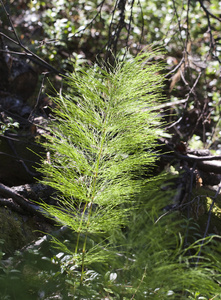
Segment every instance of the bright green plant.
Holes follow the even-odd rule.
[[[60,95],[54,99],[56,106],[53,113],[56,118],[52,123],[46,138],[45,146],[49,154],[41,169],[44,174],[44,183],[50,185],[58,191],[58,206],[42,204],[46,212],[53,218],[70,229],[71,237],[64,240],[54,238],[54,245],[59,249],[59,253],[53,257],[53,262],[61,266],[61,274],[65,274],[73,299],[91,299],[92,295],[97,299],[116,297],[115,299],[185,299],[190,295],[213,296],[221,292],[218,282],[221,267],[213,262],[219,260],[220,254],[208,246],[213,237],[206,238],[204,242],[208,248],[208,255],[201,248],[202,240],[197,241],[191,225],[188,230],[191,241],[184,235],[189,224],[176,213],[157,219],[173,196],[169,190],[161,191],[160,187],[164,184],[162,178],[153,176],[151,170],[159,155],[156,150],[157,138],[163,134],[159,115],[155,108],[161,99],[162,77],[159,73],[162,67],[159,63],[154,63],[154,56],[160,53],[143,51],[136,58],[116,64],[116,68],[95,67],[77,72],[66,80],[73,94]],[[201,249],[201,256],[197,265],[199,250]]]
[[[157,153],[154,149],[158,137],[161,132],[159,116],[154,108],[161,98],[160,93],[162,85],[162,78],[159,74],[161,66],[151,61],[156,53],[144,51],[133,60],[121,63],[114,69],[108,72],[103,68],[92,68],[85,72],[74,73],[67,81],[74,91],[72,95],[59,96],[55,101],[57,105],[55,111],[56,119],[51,128],[51,135],[46,136],[48,141],[45,145],[51,153],[50,163],[45,163],[42,170],[45,175],[45,183],[50,185],[60,192],[60,208],[44,204],[44,208],[62,224],[68,226],[77,234],[73,260],[76,264],[82,266],[82,279],[86,263],[97,261],[101,261],[107,257],[95,253],[105,245],[96,246],[88,249],[87,245],[91,234],[105,235],[107,237],[121,226],[127,223],[128,210],[136,206],[136,199],[148,181],[143,178],[150,170],[157,158]]]

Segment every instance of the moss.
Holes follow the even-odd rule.
[[[27,218],[27,217],[22,216],[6,208],[2,207],[1,209],[0,207],[0,239],[4,240],[4,243],[2,247],[2,251],[7,254],[11,254],[16,250],[20,249],[30,242],[34,239],[36,238],[36,233],[34,233],[32,229],[33,227],[33,221],[28,219]]]

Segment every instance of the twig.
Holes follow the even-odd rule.
[[[221,21],[221,19],[210,12],[204,5],[202,0],[199,0],[201,6],[205,13],[215,19],[219,21],[220,23]]]
[[[212,32],[212,28],[210,20],[210,16],[211,17],[219,21],[220,23],[221,21],[221,19],[217,17],[208,10],[204,5],[202,0],[199,0],[200,4],[202,8],[206,14],[208,25],[208,30],[210,37],[210,51],[212,55],[212,56],[216,57],[216,58],[220,63],[220,61],[217,55],[214,54],[213,51],[215,49],[215,45],[214,38]]]
[[[190,179],[188,192],[187,196],[188,194],[188,202],[191,202],[191,197],[193,188],[193,181],[194,173],[196,166],[196,162],[194,162],[192,167],[190,171]],[[189,226],[188,225],[186,231],[185,235],[185,238],[184,245],[187,245],[188,241],[189,230]],[[187,208],[187,218],[189,221],[190,217],[190,205],[188,205]],[[194,198],[192,201],[194,202],[195,200]]]
[[[169,125],[170,126],[165,127],[166,130],[171,128],[177,125],[178,123],[179,125],[179,121],[180,123],[183,118],[183,116],[181,116],[178,120]]]
[[[154,109],[155,110],[156,110],[160,109],[174,106],[182,104],[187,102],[189,100],[187,99],[180,99],[182,100],[173,101],[172,103],[172,101],[165,103],[164,103],[160,105],[155,106]]]
[[[17,152],[16,148],[15,148],[12,140],[7,140],[9,145],[12,150],[18,161],[19,162],[20,162],[28,174],[30,174],[30,175],[35,177],[36,175],[36,177],[40,175],[42,175],[38,172],[33,172],[29,170],[29,169],[22,158],[20,157],[19,156]]]
[[[202,74],[202,70],[201,72],[199,72],[198,76],[195,81],[192,87],[189,92],[190,93],[188,94],[193,93],[193,91],[195,88]]]
[[[198,156],[190,154],[186,155],[183,155],[177,152],[174,152],[177,157],[186,161],[191,161],[189,162],[196,161],[206,161],[221,160],[221,156],[220,155],[214,156]]]
[[[178,14],[176,7],[176,5],[175,0],[172,0],[173,4],[173,6],[175,14],[176,17],[178,22],[178,26],[180,33],[181,33],[182,29],[181,23],[180,20],[180,15],[182,14]],[[180,34],[180,37],[183,43],[184,46],[185,44],[185,43],[181,34]]]
[[[175,68],[165,75],[165,77],[167,77],[172,73],[176,72],[176,70],[180,68],[180,66],[185,62],[183,61],[185,60],[183,56],[180,62],[179,62]]]
[[[144,272],[141,279],[139,284],[136,289],[130,300],[132,300],[136,297],[135,296],[141,285],[144,280],[144,279],[146,276],[147,265],[146,264],[144,271]]]
[[[166,146],[170,151],[174,152],[173,153],[176,157],[189,162],[200,161],[217,161],[221,160],[221,155],[214,156],[210,155],[204,156],[198,156],[191,154],[186,154],[188,155],[181,154],[173,149],[167,142],[166,145],[164,140],[165,147]]]
[[[48,72],[44,72],[43,74],[43,78],[42,79],[40,88],[38,94],[37,99],[35,105],[30,114],[28,118],[28,121],[33,122],[33,120],[32,120],[34,117],[34,113],[39,103],[40,98],[42,91],[44,87],[44,85],[45,79],[48,74]]]
[[[129,48],[129,44],[128,43],[131,30],[131,26],[133,17],[133,12],[134,0],[131,1],[130,13],[129,22],[127,32],[126,42],[126,46],[127,52]],[[124,58],[126,54],[126,53],[125,51]]]
[[[140,8],[141,13],[140,13],[142,25],[141,28],[141,33],[139,41],[140,45],[142,44],[142,40],[144,37],[144,25],[145,27],[144,20],[144,16],[141,2],[139,1],[141,0],[138,0],[138,4]]]
[[[120,0],[116,0],[112,13],[111,19],[109,27],[108,36],[108,42],[106,46],[107,47],[107,51],[105,59],[105,61],[107,61],[109,57],[111,50],[111,44],[115,42],[111,42],[114,40],[113,33],[114,30],[112,28],[114,22],[114,18],[116,10]],[[115,31],[116,33],[116,30]]]
[[[207,155],[209,156],[198,156],[190,154],[185,155],[180,153],[176,151],[164,141],[165,146],[167,147],[171,154],[170,159],[175,156],[177,158],[186,161],[190,163],[196,163],[198,168],[204,171],[211,172],[218,174],[221,174],[221,155],[213,156]],[[161,156],[164,157],[164,155]]]
[[[99,9],[93,18],[81,29],[74,33],[74,36],[76,36],[80,33],[84,31],[91,25],[92,25],[92,23],[96,20],[97,16],[101,14],[101,12],[103,5],[105,2],[105,0],[102,0],[100,4],[97,5],[97,8],[100,7]]]

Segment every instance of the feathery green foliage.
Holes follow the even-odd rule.
[[[135,295],[135,299],[206,299],[221,294],[220,279],[220,251],[215,247],[220,241],[220,236],[208,236],[203,242],[202,254],[197,265],[197,262],[202,240],[198,240],[199,230],[196,223],[192,220],[187,220],[175,211],[162,218],[156,223],[159,214],[163,214],[162,209],[168,203],[171,196],[171,192],[148,190],[146,199],[140,199],[140,209],[133,213],[124,246],[125,254],[126,252],[123,271],[117,273],[120,278],[121,275],[121,282],[125,281],[131,284],[125,289],[129,298],[125,299],[132,299],[130,295]],[[189,239],[186,239],[185,233],[188,226],[191,239],[195,242],[190,243]],[[194,294],[199,295],[195,298],[193,296]],[[121,243],[124,243],[122,238]]]
[[[45,176],[44,183],[54,187],[58,192],[59,206],[43,204],[43,208],[62,225],[70,227],[72,236],[69,242],[54,239],[54,244],[61,252],[58,257],[63,271],[67,274],[71,292],[75,299],[99,299],[113,294],[117,299],[186,299],[196,299],[201,296],[214,296],[221,291],[219,284],[219,276],[220,266],[213,263],[221,255],[217,252],[209,250],[209,255],[202,251],[200,263],[196,265],[201,244],[199,240],[190,245],[185,236],[187,222],[175,214],[170,214],[155,222],[172,197],[172,193],[159,190],[163,182],[162,176],[152,177],[151,171],[158,156],[156,149],[157,139],[162,134],[160,117],[155,108],[161,99],[162,77],[159,73],[162,67],[159,63],[154,62],[154,57],[158,52],[144,52],[132,60],[120,63],[116,67],[108,71],[104,68],[95,67],[73,74],[71,78],[67,78],[67,83],[73,90],[73,95],[59,95],[54,100],[57,106],[54,110],[56,121],[51,123],[50,134],[46,135],[45,146],[50,154],[50,160],[45,161],[41,168]],[[208,237],[204,242],[208,246],[212,239]]]
[[[79,234],[76,243],[75,255],[78,253],[80,235],[85,234],[82,260],[86,260],[86,240],[89,233],[109,233],[127,222],[128,210],[135,206],[137,197],[146,183],[143,177],[152,168],[157,156],[154,147],[161,131],[159,117],[154,109],[156,105],[161,98],[160,93],[162,85],[162,76],[158,73],[162,68],[160,64],[154,63],[152,61],[157,52],[143,52],[133,60],[121,63],[109,73],[103,68],[91,68],[86,71],[73,74],[72,79],[68,78],[68,83],[75,92],[71,95],[59,96],[56,100],[57,107],[54,111],[56,119],[51,128],[51,135],[46,136],[48,141],[45,145],[50,151],[52,162],[44,164],[43,169],[45,176],[45,183],[50,185],[60,191],[60,199],[61,207],[53,207],[45,204],[44,208],[62,224],[68,226],[75,232]]]

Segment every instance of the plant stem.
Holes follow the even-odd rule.
[[[81,277],[81,283],[83,282],[84,268],[85,262],[86,244],[87,244],[88,230],[90,222],[90,218],[92,214],[92,206],[93,204],[95,191],[97,178],[99,167],[103,149],[104,142],[106,137],[106,126],[107,118],[105,118],[104,121],[104,128],[102,132],[102,137],[101,139],[99,152],[95,168],[92,186],[92,191],[90,191],[90,195],[87,197],[91,199],[91,201],[90,202],[85,204],[84,210],[82,214],[81,221],[81,225],[86,211],[86,209],[90,204],[89,209],[88,218],[87,222],[86,229],[85,237],[82,252],[82,258]],[[77,242],[77,248],[79,244],[79,240],[80,232],[79,230]]]

